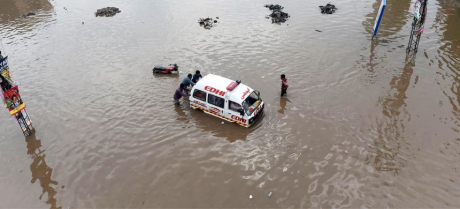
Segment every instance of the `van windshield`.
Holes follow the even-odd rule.
[[[261,104],[262,101],[258,95],[257,95],[254,90],[243,102],[242,105],[244,109],[244,110],[248,116],[252,114],[257,107]]]

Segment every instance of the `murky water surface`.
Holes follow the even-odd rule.
[[[422,36],[417,56],[413,60],[406,58],[405,49],[409,36],[412,3],[408,0],[389,0],[377,39],[371,41],[372,28],[379,4],[372,0],[332,2],[340,9],[333,15],[321,15],[318,6],[327,2],[293,0],[284,2],[254,1],[195,0],[83,1],[55,0],[49,5],[43,2],[28,8],[12,4],[1,8],[0,36],[3,40],[3,51],[9,55],[12,77],[20,83],[20,89],[36,128],[36,135],[24,139],[18,126],[5,110],[1,110],[0,125],[0,207],[64,207],[104,207],[108,208],[141,207],[296,207],[460,207],[460,3],[454,0],[430,0],[425,32]],[[260,91],[267,106],[264,117],[250,130],[230,123],[221,124],[221,120],[191,109],[187,100],[179,106],[172,106],[172,94],[184,75],[195,70],[237,79]],[[281,3],[292,17],[284,24],[276,25],[264,17],[270,12],[262,6],[268,3]],[[180,76],[152,76],[151,69],[156,64],[179,63],[182,72]],[[122,12],[111,18],[94,17],[94,11],[105,6],[118,6]],[[216,27],[206,31],[198,26],[197,19],[208,16],[221,18]],[[286,73],[290,86],[287,98],[279,98],[281,73]],[[14,18],[31,10],[37,11],[37,15],[23,19]]]

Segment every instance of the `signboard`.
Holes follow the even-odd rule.
[[[15,86],[4,92],[4,99],[6,106],[8,109],[11,115],[13,115],[25,108],[25,105],[22,100],[20,96],[19,91],[17,86]]]
[[[423,0],[418,0],[415,4],[414,18],[415,26],[414,30],[416,34],[422,34],[424,30],[424,23],[426,18],[427,8],[427,2]]]
[[[383,17],[383,15],[386,5],[386,0],[382,0],[375,22],[373,29],[374,33],[373,31],[373,36],[376,36],[379,28],[379,26]]]
[[[11,78],[9,71],[8,62],[7,56],[6,58],[0,60],[0,93],[3,93],[3,100],[6,107],[12,116],[16,119],[22,130],[25,136],[30,135],[33,129],[32,122],[26,110],[26,107],[19,93],[18,87]]]
[[[14,83],[10,76],[9,71],[7,60],[7,57],[3,58],[5,59],[0,60],[0,86],[3,92],[11,88],[13,83]]]

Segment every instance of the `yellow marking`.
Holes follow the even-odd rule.
[[[25,108],[25,104],[21,104],[21,105],[14,109],[10,111],[10,114],[13,115],[15,114],[24,108]]]
[[[240,125],[245,127],[249,127],[249,125],[240,122],[226,117],[211,111],[207,110],[203,108],[192,104],[192,106],[201,110],[208,113],[216,116],[222,119],[224,119],[231,122],[234,122]]]

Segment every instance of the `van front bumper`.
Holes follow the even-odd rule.
[[[265,105],[263,104],[262,103],[262,107],[261,109],[254,117],[249,120],[249,125],[252,125],[264,112]]]

